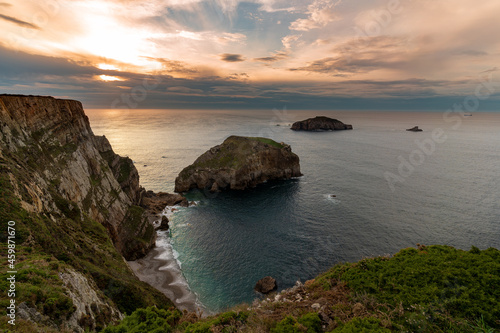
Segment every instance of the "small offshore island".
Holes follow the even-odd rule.
[[[500,328],[500,250],[493,248],[482,250],[473,246],[469,251],[441,245],[406,248],[393,255],[363,259],[354,263],[337,264],[328,271],[304,283],[298,282],[294,287],[269,294],[264,298],[207,318],[198,311],[180,311],[163,293],[138,279],[127,261],[154,254],[155,232],[152,222],[166,205],[189,205],[181,195],[147,191],[139,185],[139,174],[131,159],[115,154],[106,138],[94,135],[80,102],[39,96],[0,95],[0,219],[4,226],[1,257],[4,269],[1,274],[4,290],[1,297],[0,328],[6,332],[102,332],[106,333],[145,332],[201,333],[220,332],[322,333],[375,332],[494,332]],[[301,175],[299,160],[288,145],[267,139],[230,136],[220,145],[213,147],[181,172],[176,183],[176,190],[182,192],[195,188],[208,188],[214,191],[225,189],[245,189],[270,179],[286,179]],[[7,226],[15,229],[15,265],[9,268],[7,238]],[[7,298],[7,290],[14,285],[16,296]],[[10,271],[16,268],[15,284]]]
[[[175,182],[175,192],[186,192],[193,188],[206,189],[215,192],[225,189],[242,190],[252,187],[269,180],[282,180],[302,176],[300,170],[299,157],[291,151],[291,147],[284,143],[279,143],[267,138],[230,136],[220,145],[213,147],[196,159],[194,163],[181,171]]]
[[[326,131],[347,130],[351,130],[353,129],[352,125],[348,125],[336,119],[331,118],[324,116],[316,116],[315,118],[311,118],[301,121],[296,122],[292,125],[291,129],[295,131]]]

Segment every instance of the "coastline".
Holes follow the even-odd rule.
[[[197,297],[191,290],[187,282],[182,273],[181,267],[174,254],[174,250],[171,245],[168,239],[168,231],[161,231],[157,230],[157,238],[155,246],[145,257],[134,261],[127,262],[134,273],[140,280],[147,283],[167,296],[176,306],[179,310],[204,314],[208,314],[204,306],[198,301]],[[162,214],[170,218],[173,209],[180,208],[176,206],[174,207],[166,207]]]

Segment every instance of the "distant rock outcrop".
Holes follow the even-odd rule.
[[[270,276],[266,276],[257,282],[254,288],[254,290],[258,292],[263,294],[267,294],[273,291],[277,290],[277,284],[275,279]]]
[[[255,186],[268,180],[286,179],[301,176],[299,158],[296,154],[292,153],[290,146],[283,143],[278,143],[270,139],[254,137],[248,137],[230,136],[220,145],[213,147],[202,155],[191,165],[182,170],[175,181],[175,192],[186,192],[194,188],[207,189],[213,192],[225,189],[243,190]]]
[[[406,131],[419,132],[424,131],[417,126],[415,126],[409,129],[406,129]]]
[[[301,121],[296,122],[292,125],[291,129],[297,131],[323,131],[344,130],[349,130],[353,129],[352,125],[348,125],[338,120],[323,116],[316,116],[318,117],[308,119]]]

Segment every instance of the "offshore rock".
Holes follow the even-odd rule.
[[[155,221],[162,218],[161,214],[167,206],[177,206],[185,207],[190,206],[186,198],[178,194],[173,194],[162,192],[155,193],[152,191],[145,191],[144,188],[141,194],[141,206],[146,209],[146,211],[149,221],[153,223]]]
[[[186,192],[193,188],[204,189],[214,192],[220,191],[225,189],[242,190],[253,187],[269,180],[278,180],[301,176],[299,158],[296,154],[292,153],[290,146],[283,143],[278,143],[270,139],[251,137],[230,136],[220,145],[213,147],[196,159],[194,163],[181,171],[175,181],[175,192]]]
[[[296,122],[292,125],[291,129],[297,131],[323,131],[344,130],[349,130],[353,129],[352,125],[348,125],[338,120],[323,116],[316,116],[318,117],[308,119],[301,121]]]
[[[267,276],[257,282],[254,288],[254,290],[258,292],[263,294],[267,294],[273,291],[277,290],[277,284],[275,279],[270,276]]]
[[[424,131],[417,126],[415,126],[409,129],[406,129],[406,131],[419,132]]]

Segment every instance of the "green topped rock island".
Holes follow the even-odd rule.
[[[175,192],[186,192],[193,188],[208,189],[213,192],[225,189],[242,190],[256,186],[269,180],[282,180],[303,175],[300,171],[299,157],[291,151],[291,147],[284,143],[279,143],[267,138],[253,137],[230,136],[220,145],[213,147],[196,159],[194,163],[181,171],[175,181]]]

